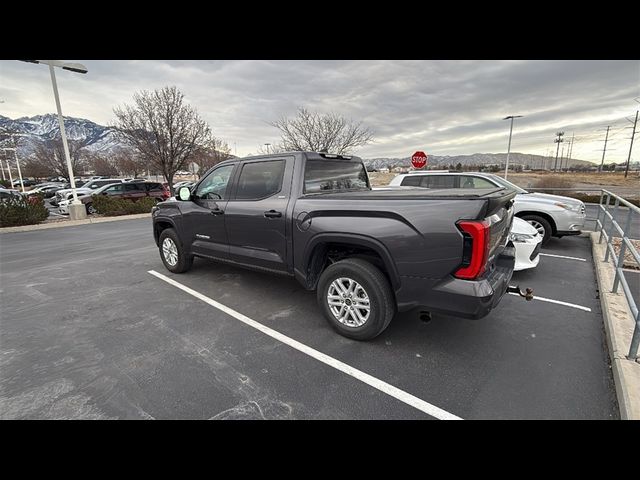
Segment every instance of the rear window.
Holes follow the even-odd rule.
[[[311,193],[350,190],[369,190],[370,187],[367,174],[363,163],[353,161],[327,160],[311,159],[306,161],[305,178],[305,193]]]
[[[147,191],[154,191],[163,190],[162,184],[158,183],[146,183],[144,184],[143,184]]]

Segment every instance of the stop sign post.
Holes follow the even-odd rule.
[[[428,156],[423,152],[421,151],[417,151],[412,155],[411,160],[412,166],[416,169],[421,169],[425,167],[427,163]]]

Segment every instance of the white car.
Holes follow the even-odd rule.
[[[551,236],[558,237],[580,234],[585,222],[586,216],[585,206],[582,201],[568,197],[538,193],[531,193],[494,174],[479,172],[445,172],[415,171],[411,173],[398,175],[388,184],[392,186],[406,186],[436,189],[446,189],[457,188],[472,189],[505,188],[517,192],[514,204],[516,215],[532,224],[543,237],[543,245],[547,242]]]
[[[514,271],[518,271],[533,268],[537,266],[539,262],[539,254],[543,238],[539,233],[536,228],[531,225],[526,221],[518,217],[514,217],[510,234],[510,240],[514,243],[516,256]]]

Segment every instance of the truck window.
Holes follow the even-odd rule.
[[[370,187],[367,174],[364,165],[360,162],[350,161],[310,159],[306,161],[304,193],[313,193],[346,190],[369,190]]]
[[[197,198],[215,200],[220,199],[224,199],[229,179],[235,165],[225,165],[214,170],[200,183],[195,193]]]
[[[285,164],[284,160],[256,162],[244,164],[238,182],[238,187],[236,195],[236,199],[241,200],[256,200],[266,198],[273,195],[281,190]]]

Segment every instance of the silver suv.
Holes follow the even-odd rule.
[[[538,230],[543,239],[543,244],[547,243],[551,236],[560,238],[564,236],[580,234],[586,219],[585,205],[582,201],[568,197],[539,193],[531,193],[495,174],[476,172],[440,172],[416,171],[411,173],[398,175],[388,184],[392,186],[406,186],[421,187],[433,189],[450,189],[454,188],[469,189],[505,188],[517,192],[514,205],[515,209],[515,215],[527,221]]]

